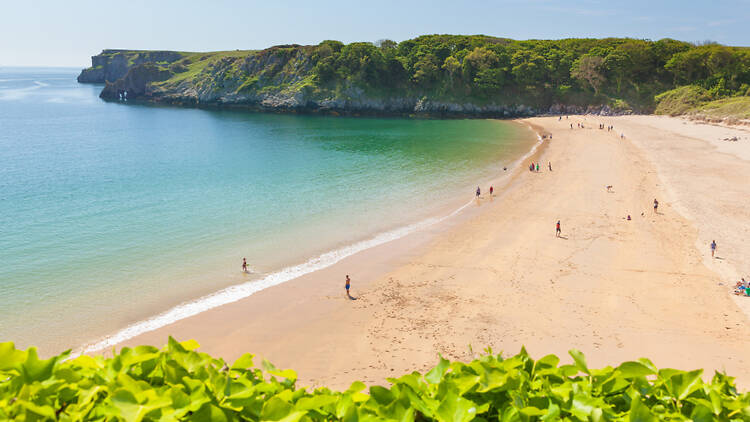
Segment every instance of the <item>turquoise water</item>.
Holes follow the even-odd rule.
[[[74,69],[5,69],[0,69],[0,340],[13,340],[20,346],[38,345],[50,352],[79,346],[179,304],[232,285],[246,283],[318,255],[424,219],[441,211],[463,194],[469,200],[478,181],[502,173],[502,167],[528,150],[535,140],[530,132],[513,124],[487,120],[422,120],[259,114],[234,111],[213,111],[104,103],[98,97],[101,86],[76,84]],[[256,274],[248,276],[239,272],[243,256]]]

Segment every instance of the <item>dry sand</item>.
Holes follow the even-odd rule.
[[[750,139],[748,132],[651,116],[607,118],[572,116],[568,119],[537,118],[521,121],[541,127],[554,137],[531,158],[544,164],[538,174],[521,167],[490,199],[486,193],[474,207],[445,223],[351,257],[331,267],[130,340],[127,344],[164,344],[168,335],[199,340],[203,351],[232,360],[247,350],[299,373],[301,384],[346,388],[354,380],[384,384],[385,378],[434,366],[438,353],[450,359],[470,360],[487,347],[510,354],[525,346],[533,356],[564,355],[573,347],[585,352],[592,367],[610,365],[645,356],[660,366],[688,369],[727,370],[745,389],[750,385],[750,324],[740,307],[750,305],[750,298],[734,298],[729,291],[740,273],[750,275],[748,232],[750,212]],[[344,274],[351,274],[354,300],[345,298]],[[711,260],[707,242],[716,237],[720,259]],[[730,132],[742,137],[732,144],[717,140]],[[596,129],[599,122],[616,126],[614,132]],[[555,238],[555,221],[562,220],[562,238]],[[661,201],[658,215],[651,210],[654,197]],[[582,121],[586,129],[569,129]]]

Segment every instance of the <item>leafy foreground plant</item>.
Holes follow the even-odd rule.
[[[583,354],[571,350],[575,365],[560,365],[557,356],[549,355],[535,361],[522,349],[518,355],[505,359],[491,352],[468,364],[441,359],[437,366],[424,375],[415,372],[390,381],[391,387],[371,386],[367,395],[364,383],[356,382],[345,392],[335,392],[323,387],[313,391],[295,388],[296,374],[293,370],[280,370],[264,361],[264,371],[253,366],[253,355],[245,354],[230,367],[222,360],[194,351],[199,345],[193,341],[179,343],[171,338],[163,350],[148,346],[124,348],[112,358],[81,356],[69,360],[69,352],[44,360],[39,359],[35,348],[17,350],[12,343],[0,343],[0,419],[21,420],[96,420],[157,421],[187,420],[206,421],[253,420],[279,421],[340,420],[352,421],[391,420],[405,421],[430,420],[463,422],[473,420],[529,421],[534,420],[697,420],[750,420],[750,393],[738,394],[732,378],[717,372],[709,384],[701,380],[702,369],[688,372],[671,369],[658,370],[648,359],[622,363],[618,368],[588,369]]]

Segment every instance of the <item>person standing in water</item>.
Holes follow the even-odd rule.
[[[349,275],[346,275],[345,285],[346,293],[348,297],[351,297],[349,292],[350,288],[350,279]]]
[[[712,258],[716,257],[715,256],[715,253],[717,245],[714,239],[710,245]]]
[[[242,271],[246,273],[248,272],[247,264],[246,260],[247,259],[243,257],[242,267]]]
[[[561,235],[561,224],[559,219],[556,224],[556,237],[560,237]]]

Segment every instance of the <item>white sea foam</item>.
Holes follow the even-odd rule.
[[[72,356],[98,351],[115,345],[137,336],[160,328],[175,322],[201,313],[214,308],[241,300],[267,288],[287,282],[309,273],[329,267],[348,257],[360,252],[403,237],[409,234],[426,228],[455,216],[472,204],[472,200],[445,216],[429,218],[417,223],[379,234],[369,239],[358,242],[348,246],[325,253],[298,265],[285,268],[267,275],[260,279],[228,287],[198,299],[181,304],[165,312],[145,320],[133,324],[94,343],[83,346],[75,352]],[[510,169],[514,168],[534,153],[543,140],[537,133],[538,141],[529,152],[514,162]]]
[[[76,355],[98,351],[110,347],[144,333],[155,330],[175,322],[198,314],[217,307],[238,301],[264,289],[284,283],[309,273],[329,267],[350,256],[367,249],[378,246],[405,236],[410,233],[426,228],[454,216],[470,205],[471,201],[451,213],[442,217],[430,218],[417,223],[379,234],[367,240],[361,241],[345,247],[328,252],[295,266],[288,267],[267,275],[260,279],[228,287],[211,294],[192,301],[181,304],[163,313],[131,325],[92,344],[85,345],[73,354]]]

